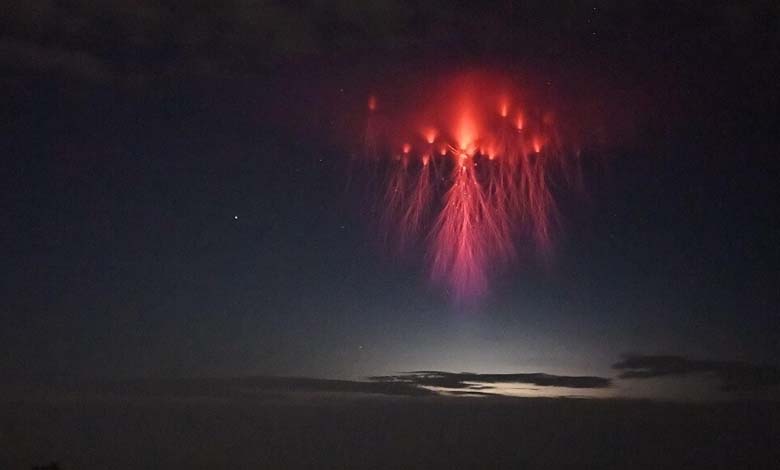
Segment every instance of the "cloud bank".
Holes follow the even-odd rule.
[[[563,376],[540,373],[483,374],[466,372],[457,373],[438,371],[410,371],[398,375],[380,376],[369,377],[373,381],[383,383],[392,383],[405,384],[420,387],[434,387],[464,390],[475,392],[488,388],[490,384],[531,385],[539,387],[560,387],[580,389],[599,389],[611,387],[611,379],[602,377],[590,376]]]
[[[780,368],[769,365],[760,365],[737,361],[695,360],[681,356],[669,355],[650,355],[628,354],[623,356],[621,361],[613,365],[613,369],[622,370],[618,378],[625,379],[642,379],[662,377],[677,377],[698,374],[708,374],[713,375],[719,379],[722,391],[732,392],[753,391],[780,385]]]

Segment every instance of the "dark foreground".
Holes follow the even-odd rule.
[[[780,446],[778,442],[779,406],[771,403],[744,403],[695,405],[612,400],[455,398],[282,391],[254,393],[244,388],[243,393],[226,395],[217,390],[205,390],[203,394],[165,392],[120,394],[114,393],[28,395],[23,393],[0,401],[0,469],[27,469],[57,460],[60,469],[206,469],[363,468],[367,469],[426,468],[611,469],[680,468],[765,469],[780,468]]]

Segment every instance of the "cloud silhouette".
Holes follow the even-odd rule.
[[[177,390],[183,392],[190,390],[219,390],[223,393],[232,392],[243,394],[254,391],[261,392],[325,392],[354,393],[412,396],[426,396],[435,395],[434,392],[408,384],[392,382],[358,381],[310,378],[304,377],[264,377],[263,376],[227,379],[190,379],[158,380],[156,385],[167,385],[169,390]],[[151,380],[143,380],[136,383],[130,382],[124,382],[125,386],[131,386],[147,387]],[[163,390],[167,387],[156,387]]]
[[[150,0],[114,0],[109,2],[29,0],[5,7],[0,22],[5,36],[0,46],[0,66],[23,72],[56,72],[71,78],[122,78],[126,76],[162,76],[193,73],[206,76],[217,76],[270,71],[280,62],[305,59],[324,54],[345,55],[370,47],[387,50],[417,42],[425,38],[425,28],[410,28],[411,21],[420,16],[408,12],[408,3],[401,0],[380,0],[369,2],[279,2],[232,0],[216,2],[162,2]]]
[[[227,378],[156,378],[54,383],[41,387],[19,384],[8,389],[9,394],[20,399],[26,398],[77,397],[83,398],[104,396],[149,399],[261,399],[291,399],[298,393],[350,396],[356,394],[414,397],[434,397],[447,395],[469,397],[506,397],[489,384],[504,383],[523,385],[535,384],[534,391],[545,387],[566,387],[579,389],[608,387],[611,379],[598,377],[575,377],[557,376],[540,373],[524,374],[493,374],[455,373],[436,371],[415,371],[397,375],[379,376],[370,377],[365,380],[344,380],[297,377],[258,376]],[[425,387],[436,387],[451,389],[445,393]]]
[[[252,377],[218,378],[159,378],[54,382],[42,387],[22,383],[14,384],[7,389],[9,395],[20,398],[27,397],[62,397],[67,396],[98,397],[102,396],[148,398],[181,398],[185,399],[208,398],[218,398],[255,399],[292,397],[291,393],[358,394],[368,394],[419,397],[439,395],[436,392],[405,383],[344,380],[296,377],[254,376]]]
[[[682,356],[668,355],[650,355],[628,354],[623,356],[621,361],[613,365],[614,369],[623,371],[618,377],[622,379],[640,379],[662,377],[684,376],[695,374],[710,374],[716,376],[720,381],[722,391],[752,391],[770,387],[780,385],[780,368],[768,365],[759,365],[736,361],[694,360]]]
[[[22,2],[4,2],[0,23],[5,37],[23,46],[11,45],[14,54],[0,55],[0,65],[18,69],[55,71],[78,78],[112,77],[214,75],[242,76],[248,72],[274,72],[279,63],[307,61],[319,57],[351,58],[366,51],[389,53],[401,50],[416,52],[427,46],[434,52],[446,47],[494,47],[507,44],[525,44],[550,33],[578,38],[590,29],[589,9],[579,9],[555,2],[494,2],[491,8],[465,3],[455,8],[446,0],[413,1],[397,0],[374,0],[369,2],[229,0],[214,2],[162,2],[154,0],[71,1],[27,0]],[[712,30],[734,32],[738,26],[747,31],[753,23],[734,23],[733,16],[736,7],[743,18],[760,18],[766,15],[762,2],[743,2],[744,6],[723,8],[707,6],[709,25]],[[611,11],[614,24],[637,26],[633,20],[640,12],[630,7]],[[674,8],[675,16],[692,21],[700,21],[696,10]],[[29,51],[33,54],[20,61],[18,52]],[[49,48],[56,43],[60,49]]]
[[[84,51],[68,49],[57,46],[42,46],[31,42],[2,38],[0,42],[0,64],[10,70],[19,71],[54,72],[83,80],[100,81],[112,78],[112,72],[101,60],[94,55]]]
[[[611,384],[611,379],[602,377],[586,376],[561,376],[542,373],[483,374],[466,372],[457,373],[438,371],[410,371],[398,375],[380,376],[369,377],[373,381],[383,383],[396,383],[413,385],[419,387],[436,387],[467,390],[473,392],[490,388],[487,384],[516,384],[533,385],[541,387],[562,387],[584,389],[608,388]]]

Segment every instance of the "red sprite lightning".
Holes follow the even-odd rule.
[[[372,145],[365,150],[377,159],[386,154],[387,176],[384,194],[382,224],[403,249],[415,238],[426,241],[431,280],[446,287],[457,302],[479,297],[488,290],[489,274],[495,266],[507,263],[515,257],[515,235],[527,234],[542,249],[549,247],[555,218],[555,201],[551,192],[551,178],[556,174],[579,168],[569,162],[578,154],[566,152],[552,113],[541,113],[525,101],[514,101],[518,96],[484,75],[471,74],[457,77],[439,88],[439,92],[424,106],[414,105],[415,111],[409,119],[379,119],[380,108],[375,95],[368,99],[369,117],[366,140]],[[378,122],[394,123],[383,127]]]

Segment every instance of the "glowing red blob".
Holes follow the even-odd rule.
[[[430,128],[425,131],[425,139],[428,144],[432,144],[436,141],[437,134],[436,130],[432,128]]]
[[[518,130],[523,130],[524,123],[522,115],[518,114],[517,118],[516,116],[515,124]]]
[[[508,116],[509,108],[509,104],[506,98],[502,96],[501,102],[499,108],[499,113],[502,118],[506,118]]]

